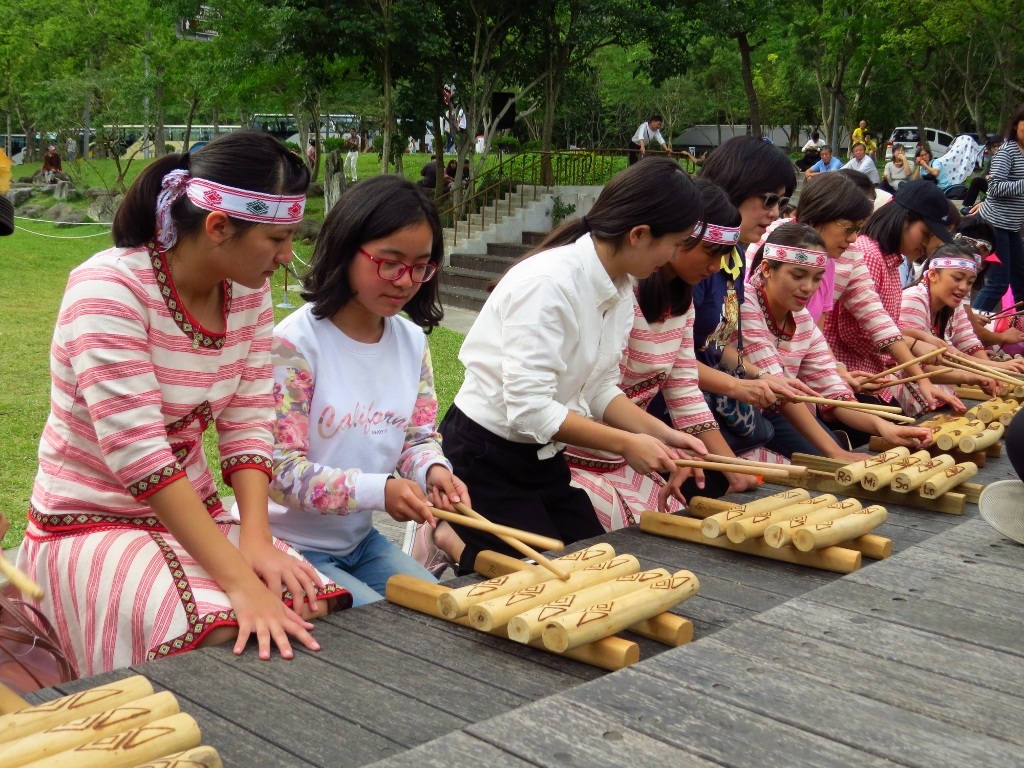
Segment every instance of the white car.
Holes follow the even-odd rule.
[[[903,145],[908,157],[912,160],[921,144],[918,133],[918,128],[914,126],[896,127],[892,133],[887,143],[885,157],[886,161],[891,160],[893,147],[897,144]],[[949,133],[933,128],[925,128],[926,136],[933,159],[943,156],[948,150],[955,138]]]

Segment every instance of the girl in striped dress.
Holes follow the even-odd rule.
[[[234,638],[236,654],[255,632],[261,658],[269,659],[271,641],[290,659],[289,634],[312,650],[319,647],[308,631],[313,627],[290,607],[295,599],[302,614],[348,604],[349,594],[324,579],[292,549],[271,537],[268,520],[268,487],[272,464],[274,409],[270,360],[273,317],[268,278],[291,259],[291,237],[302,217],[309,171],[281,144],[266,134],[244,132],[222,135],[195,155],[169,155],[151,164],[134,182],[112,224],[115,247],[97,254],[71,272],[51,346],[51,410],[40,441],[39,462],[19,565],[46,590],[39,609],[52,621],[79,675],[90,675]],[[223,479],[233,489],[242,517],[239,525],[223,510],[203,448],[203,434],[211,425],[217,433]]]
[[[821,397],[836,400],[856,401],[854,395],[839,376],[835,361],[822,333],[805,307],[817,288],[824,273],[828,256],[822,236],[808,225],[789,223],[779,227],[770,235],[753,262],[748,290],[741,308],[746,358],[750,365],[777,375],[801,379]],[[827,426],[805,404],[789,402],[770,409],[766,414],[773,422],[784,419],[798,431],[805,441],[802,452],[850,461],[866,458],[866,454],[851,453],[841,447]],[[839,407],[817,407],[820,416],[864,432],[881,435],[897,445],[919,445],[929,441],[929,430],[913,427],[902,427],[860,411]]]

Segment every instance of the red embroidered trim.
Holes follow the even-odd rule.
[[[566,453],[564,458],[570,466],[577,468],[600,473],[612,472],[618,470],[626,463],[624,459],[617,462],[604,461],[589,459]]]
[[[185,471],[178,461],[176,461],[126,487],[130,494],[138,501],[142,500],[163,487],[185,475]]]
[[[230,486],[229,475],[234,472],[241,469],[250,469],[254,468],[266,472],[268,476],[273,477],[273,463],[271,459],[264,456],[253,454],[242,454],[244,455],[230,457],[221,461],[221,469],[224,482]]]
[[[694,435],[713,430],[720,430],[720,427],[717,421],[711,420],[684,428],[681,431],[687,434]]]
[[[186,429],[194,420],[199,419],[201,430],[203,433],[214,420],[211,407],[208,401],[204,401],[185,416],[167,425],[166,429],[169,436]]]
[[[126,528],[131,529],[148,529],[165,533],[166,529],[155,514],[133,517],[87,513],[43,514],[30,504],[27,515],[39,529],[52,533],[71,534],[89,530]],[[203,500],[205,508],[214,518],[222,509],[218,494],[214,493]]]
[[[662,383],[667,379],[667,373],[661,372],[652,377],[636,383],[622,390],[630,399],[642,395],[650,393],[652,390],[656,392],[660,391]]]
[[[780,329],[777,325],[768,305],[767,299],[761,282],[752,283],[756,289],[755,296],[764,316],[769,329],[778,340],[791,340],[795,332],[795,320],[794,323],[794,332],[787,333]]]
[[[149,244],[149,253],[160,292],[174,321],[186,336],[193,342],[198,341],[200,346],[205,349],[222,349],[226,340],[227,321],[230,311],[233,283],[224,280],[223,287],[225,298],[223,312],[225,332],[218,334],[207,331],[191,316],[178,295],[166,264],[166,257],[155,244]]]

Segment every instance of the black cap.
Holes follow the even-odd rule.
[[[7,236],[13,234],[14,230],[14,209],[12,204],[8,198],[4,195],[0,195],[0,236]]]
[[[903,181],[899,186],[893,200],[900,206],[921,216],[933,234],[946,243],[953,243],[953,238],[948,228],[950,212],[950,203],[936,184],[926,180]]]

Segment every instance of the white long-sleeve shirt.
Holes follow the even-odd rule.
[[[538,457],[548,458],[564,446],[551,440],[571,411],[587,418],[601,419],[608,404],[619,394],[619,361],[628,341],[633,318],[632,288],[628,275],[613,281],[599,259],[589,233],[570,245],[544,251],[514,266],[497,284],[465,340],[459,356],[466,369],[464,381],[454,402],[468,417],[496,435],[513,442],[541,444]]]
[[[655,140],[658,146],[667,145],[659,129],[652,129],[647,121],[641,124],[632,138],[632,142],[639,145],[643,140],[645,148],[649,149]]]

